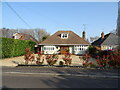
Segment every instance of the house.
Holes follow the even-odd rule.
[[[56,53],[63,54],[69,53],[74,54],[84,54],[87,50],[90,44],[90,43],[86,41],[86,36],[85,34],[87,33],[83,32],[82,37],[82,38],[73,32],[71,31],[57,31],[57,32],[50,36],[45,40],[39,44],[37,44],[41,47],[41,51],[43,51],[45,55],[46,54],[52,54]]]
[[[26,40],[30,40],[36,43],[37,45],[38,43],[38,42],[35,38],[28,34],[20,33],[16,33],[14,34],[13,35],[14,40],[15,39]]]
[[[100,48],[100,50],[109,50],[118,48],[119,44],[118,43],[118,38],[120,38],[118,35],[111,33],[104,35],[104,32],[102,32],[101,35],[101,37],[97,40],[92,43],[92,45],[96,47],[96,48]]]

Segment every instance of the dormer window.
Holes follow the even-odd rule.
[[[68,33],[63,33],[62,35],[61,33],[61,38],[66,39],[68,38]]]

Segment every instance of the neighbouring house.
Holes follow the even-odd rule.
[[[104,32],[102,32],[101,35],[101,37],[97,40],[92,43],[92,45],[96,47],[97,49],[104,50],[110,50],[118,48],[119,44],[118,43],[118,38],[120,38],[118,35],[111,33],[104,35]]]
[[[43,50],[44,54],[52,54],[56,53],[63,54],[69,53],[78,55],[81,54],[85,54],[90,44],[90,43],[86,41],[86,35],[85,31],[83,32],[82,37],[82,38],[78,35],[71,31],[57,31],[57,32],[50,36],[45,40],[39,44],[37,44],[41,47],[40,48],[42,52]]]
[[[38,42],[35,38],[28,34],[22,33],[16,33],[14,34],[13,35],[14,40],[15,39],[26,40],[30,40],[36,43],[37,45],[38,43]]]

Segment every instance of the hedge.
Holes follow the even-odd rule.
[[[1,45],[2,51],[2,57],[0,58],[7,58],[12,57],[19,56],[23,55],[26,48],[31,48],[31,51],[35,52],[34,51],[34,46],[36,43],[32,41],[26,40],[22,40],[7,38],[0,38],[2,42],[1,44],[3,45]]]

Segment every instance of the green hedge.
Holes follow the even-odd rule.
[[[2,44],[1,46],[2,50],[2,58],[6,58],[11,57],[19,56],[23,55],[26,48],[31,48],[31,52],[32,50],[34,53],[34,48],[35,42],[34,42],[27,40],[22,40],[7,38],[1,38]]]

